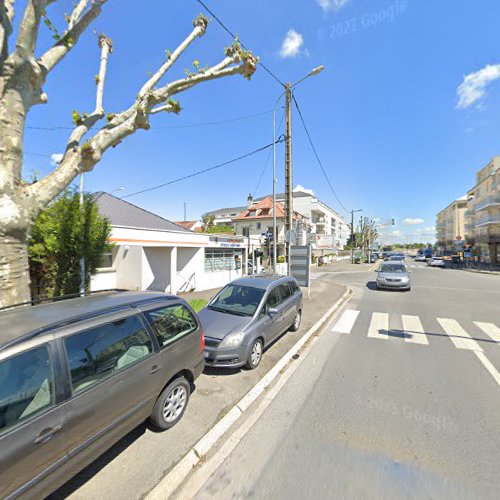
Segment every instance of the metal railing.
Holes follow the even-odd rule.
[[[498,193],[493,195],[486,198],[480,202],[475,205],[475,210],[478,211],[484,210],[490,206],[500,205],[500,193]]]

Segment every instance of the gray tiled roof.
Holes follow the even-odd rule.
[[[238,214],[247,209],[247,206],[242,206],[240,207],[233,207],[218,209],[213,211],[207,212],[208,214],[216,216],[228,214]]]
[[[104,192],[96,192],[95,198],[100,214],[104,217],[108,219],[113,226],[127,227],[129,228],[170,231],[183,232],[191,233],[191,232],[176,224],[170,221],[130,203]]]

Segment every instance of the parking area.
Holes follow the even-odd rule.
[[[143,423],[126,436],[97,460],[72,479],[49,498],[55,499],[63,498],[84,499],[93,498],[124,499],[138,499],[147,494],[176,464],[199,439],[270,370],[304,333],[308,331],[345,292],[345,287],[333,281],[333,276],[328,273],[313,281],[309,300],[304,293],[304,307],[301,328],[296,332],[287,332],[276,341],[264,354],[261,364],[256,370],[250,371],[242,369],[207,369],[196,382],[196,387],[184,416],[177,426],[167,432],[156,432]]]

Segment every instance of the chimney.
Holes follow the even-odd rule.
[[[251,194],[249,194],[247,198],[247,208],[250,209],[253,205],[253,198]]]

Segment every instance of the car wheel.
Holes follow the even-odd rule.
[[[165,430],[174,426],[182,418],[188,403],[191,389],[188,381],[184,377],[180,377],[173,380],[161,393],[157,400],[149,420],[157,428],[161,430]]]
[[[258,367],[262,358],[263,348],[263,344],[261,339],[256,339],[252,345],[245,367],[248,369],[252,370]]]
[[[290,331],[294,332],[298,331],[299,328],[301,323],[301,310],[298,310],[296,313],[294,321],[291,327],[290,326]]]

